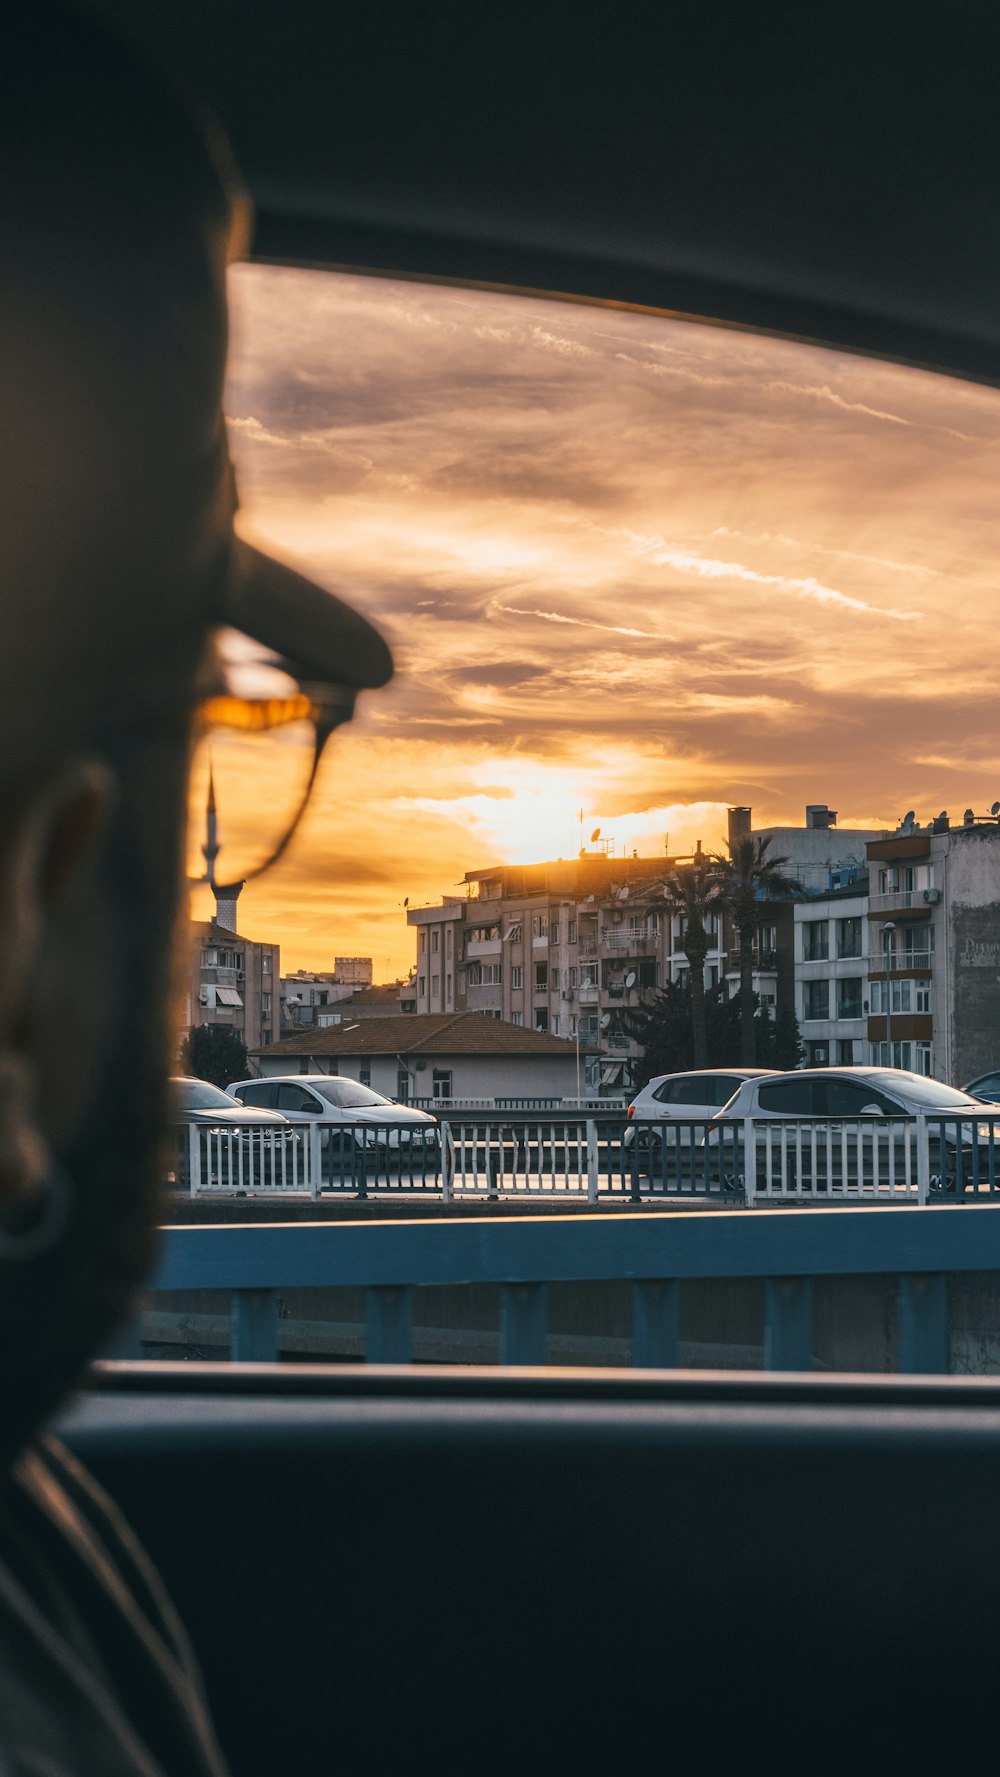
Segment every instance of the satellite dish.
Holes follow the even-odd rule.
[[[624,885],[618,892],[618,900],[622,902],[628,899],[629,893],[628,885]]]
[[[609,1025],[611,1016],[609,1012],[605,1012],[601,1015],[600,1022],[601,1028],[605,1028]]]
[[[599,839],[601,834],[601,828],[595,828],[590,837],[590,842],[593,843]]]
[[[626,989],[630,989],[634,987],[636,983],[636,975],[635,971],[629,971],[625,978],[625,984]]]
[[[589,894],[585,899],[585,904],[592,904],[595,898],[593,894]]]
[[[991,807],[991,815],[995,816],[1000,815],[1000,801],[996,801]]]

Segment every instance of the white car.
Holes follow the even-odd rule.
[[[190,1180],[190,1150],[188,1130],[195,1124],[204,1134],[202,1148],[215,1174],[239,1176],[240,1170],[236,1149],[242,1150],[242,1176],[250,1183],[263,1183],[269,1173],[280,1167],[283,1153],[286,1167],[294,1162],[293,1150],[301,1147],[300,1137],[287,1118],[274,1109],[250,1108],[213,1084],[199,1078],[184,1076],[169,1080],[176,1151],[171,1182],[186,1190]]]
[[[276,1111],[296,1125],[346,1126],[341,1130],[331,1126],[324,1129],[321,1146],[324,1152],[352,1147],[372,1149],[407,1150],[412,1154],[438,1154],[439,1132],[435,1117],[415,1107],[398,1104],[356,1081],[343,1076],[293,1075],[232,1082],[227,1091],[245,1106]]]
[[[708,1120],[714,1117],[746,1080],[772,1076],[775,1070],[735,1067],[721,1067],[653,1076],[630,1103],[627,1110],[628,1125],[624,1138],[624,1147],[629,1148],[636,1142],[639,1151],[651,1149],[660,1132],[644,1126],[678,1120]],[[686,1132],[697,1139],[702,1132]]]
[[[994,1155],[994,1136],[1000,1136],[1000,1124],[982,1124],[983,1105],[970,1094],[913,1072],[874,1066],[806,1069],[747,1080],[738,1088],[706,1136],[709,1144],[721,1144],[725,1169],[735,1145],[741,1152],[743,1118],[750,1117],[758,1123],[782,1119],[794,1126],[788,1144],[779,1133],[771,1141],[757,1128],[758,1174],[765,1154],[772,1173],[780,1167],[806,1182],[815,1172],[817,1185],[868,1182],[868,1165],[874,1166],[871,1137],[866,1148],[849,1141],[846,1179],[841,1131],[844,1124],[861,1127],[865,1118],[878,1118],[879,1163],[883,1174],[905,1175],[905,1148],[911,1143],[913,1124],[906,1121],[922,1112],[928,1119],[932,1189],[952,1191],[967,1184],[989,1183],[990,1164],[1000,1181],[1000,1153]],[[894,1149],[890,1167],[890,1130]],[[802,1137],[794,1136],[794,1127],[803,1129]],[[896,1127],[886,1120],[902,1119]]]

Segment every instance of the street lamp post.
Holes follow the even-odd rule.
[[[883,930],[883,938],[886,962],[886,1042],[889,1067],[893,1066],[892,1053],[891,1019],[892,1015],[892,974],[894,955],[893,944],[896,927],[894,921],[886,921]]]

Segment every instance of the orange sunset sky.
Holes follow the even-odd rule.
[[[995,614],[999,553],[1000,394],[914,370],[656,316],[482,292],[260,266],[236,269],[228,412],[241,492],[243,533],[361,606],[393,642],[398,674],[387,690],[361,696],[357,720],[332,742],[311,810],[285,862],[243,892],[240,931],[282,944],[282,968],[332,968],[335,953],[372,955],[377,981],[406,972],[415,951],[403,908],[455,892],[467,868],[575,854],[596,825],[623,851],[659,854],[721,844],[727,803],[752,804],[755,823],[802,822],[807,801],[829,802],[844,825],[892,825],[903,812],[984,811],[1000,794]]]

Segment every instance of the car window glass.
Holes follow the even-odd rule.
[[[277,1108],[282,1111],[311,1112],[319,1111],[321,1107],[317,1100],[306,1090],[294,1084],[283,1084],[278,1087],[277,1096]]]
[[[266,1082],[253,1082],[238,1087],[236,1095],[245,1105],[257,1107],[273,1107],[275,1096],[275,1088]]]
[[[868,1083],[832,1078],[821,1082],[815,1082],[821,1102],[823,1114],[849,1117],[861,1115],[874,1107],[883,1114],[900,1114],[900,1106]]]
[[[808,1116],[813,1114],[813,1081],[809,1079],[796,1079],[776,1082],[761,1086],[758,1100],[761,1110],[769,1114]]]
[[[714,1077],[705,1075],[697,1075],[688,1077],[677,1082],[672,1102],[680,1106],[702,1106],[714,1104],[715,1100],[711,1095],[714,1085]]]
[[[712,1087],[712,1095],[706,1098],[706,1102],[720,1108],[726,1104],[739,1088],[742,1083],[737,1077],[722,1075],[715,1076],[710,1083]]]

